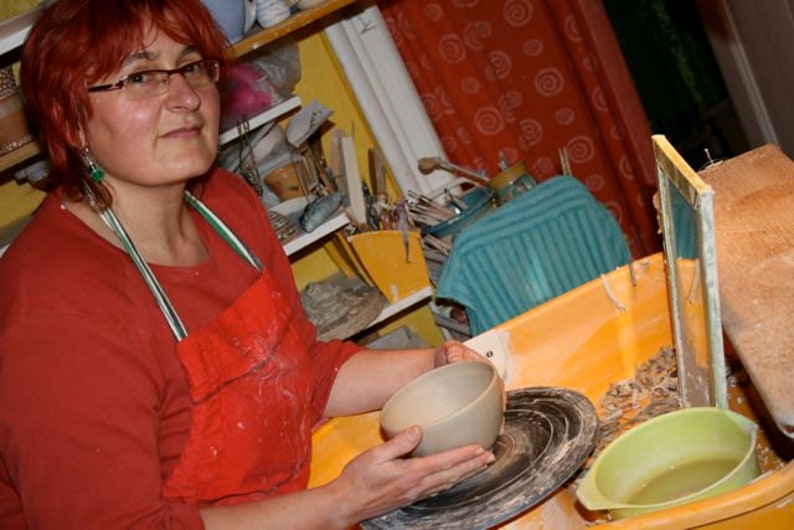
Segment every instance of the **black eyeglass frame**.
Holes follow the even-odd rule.
[[[133,72],[121,78],[117,81],[113,83],[92,86],[87,88],[87,92],[99,92],[121,90],[125,87],[130,78],[137,75],[148,74],[166,74],[166,83],[162,86],[167,87],[170,82],[170,76],[177,73],[184,76],[187,69],[201,64],[205,71],[208,69],[203,65],[209,63],[214,65],[215,75],[211,82],[216,83],[220,77],[220,61],[216,59],[203,59],[194,61],[174,69],[159,69],[145,70]]]

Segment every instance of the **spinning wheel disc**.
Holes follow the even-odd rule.
[[[446,491],[379,517],[363,522],[364,530],[399,528],[425,529],[429,530],[469,528],[485,529],[504,521],[530,508],[544,499],[575,473],[593,450],[596,440],[598,420],[595,409],[585,396],[567,389],[541,387],[515,390],[507,393],[508,400],[505,415],[505,431],[497,440],[493,448],[496,460],[489,468]]]

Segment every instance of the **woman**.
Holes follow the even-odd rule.
[[[344,528],[438,491],[481,470],[494,460],[491,453],[473,445],[425,458],[405,458],[422,437],[415,427],[353,459],[335,481],[307,490],[311,429],[320,418],[378,409],[399,386],[433,367],[458,360],[480,358],[457,342],[426,350],[374,352],[338,341],[319,343],[301,308],[289,264],[257,198],[239,178],[214,166],[218,140],[219,100],[216,82],[226,63],[224,39],[199,0],[59,0],[46,10],[31,32],[22,53],[22,88],[52,165],[45,202],[0,262],[0,523],[1,528]]]

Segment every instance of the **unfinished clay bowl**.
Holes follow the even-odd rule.
[[[422,442],[411,454],[418,457],[470,444],[478,444],[488,450],[498,437],[503,418],[503,383],[494,366],[487,362],[468,361],[450,364],[425,373],[396,392],[383,407],[380,416],[380,424],[386,436],[390,438],[412,425],[419,425],[423,432]]]

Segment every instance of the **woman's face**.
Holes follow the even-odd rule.
[[[128,185],[152,186],[180,183],[206,172],[217,156],[219,112],[219,94],[214,82],[192,87],[180,73],[170,75],[167,89],[163,93],[139,99],[130,98],[125,89],[90,93],[94,113],[86,126],[85,137],[89,150],[115,189]],[[119,71],[96,83],[96,85],[111,84],[132,73],[148,70],[171,70],[204,58],[190,47],[174,41],[162,32],[151,32],[147,39],[148,45],[130,57]]]

